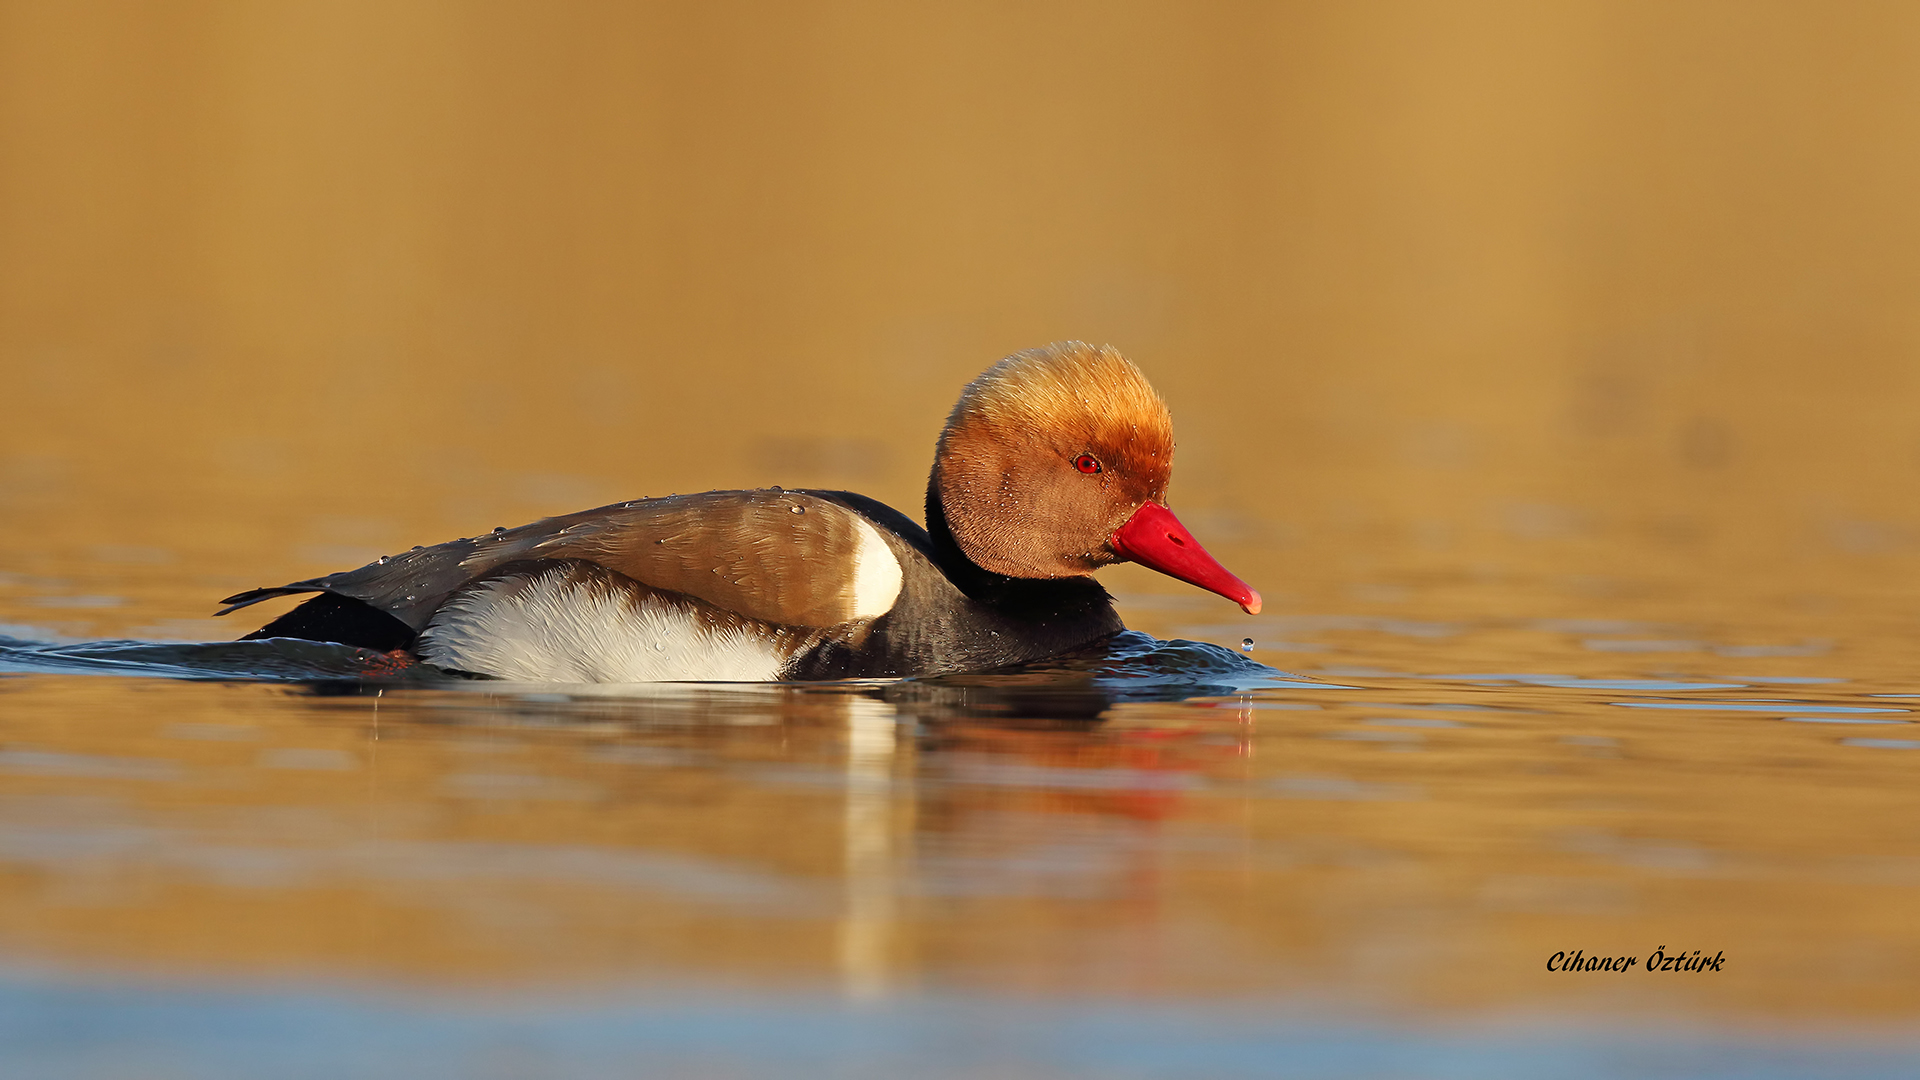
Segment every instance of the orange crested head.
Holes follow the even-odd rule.
[[[1120,558],[1107,541],[1143,502],[1162,501],[1170,476],[1174,444],[1170,413],[1137,367],[1112,348],[1065,341],[1004,358],[966,387],[939,440],[934,483],[942,509],[962,551],[983,568],[1013,577],[1045,578],[1087,574]]]
[[[929,493],[962,553],[979,567],[1008,577],[1035,579],[1088,575],[1103,565],[1128,559],[1230,598],[1252,614],[1261,610],[1260,595],[1215,561],[1165,506],[1174,446],[1170,413],[1138,368],[1111,347],[1065,341],[1005,358],[967,386],[940,439]]]

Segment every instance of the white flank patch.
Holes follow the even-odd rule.
[[[902,568],[897,558],[873,525],[863,517],[857,517],[857,543],[854,555],[853,602],[853,618],[862,619],[876,618],[890,610],[897,599],[903,584]]]
[[[549,573],[522,590],[509,592],[507,586],[524,578],[486,583],[444,605],[422,635],[420,655],[438,666],[518,681],[577,683],[615,683],[681,681],[766,681],[778,679],[785,660],[770,643],[748,629],[710,628],[681,607],[648,595],[635,599]]]

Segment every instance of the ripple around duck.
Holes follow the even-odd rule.
[[[0,636],[0,674],[92,674],[194,680],[229,680],[308,683],[495,685],[492,681],[452,676],[424,664],[399,667],[385,654],[344,645],[285,638],[194,643],[112,640],[57,644]],[[1136,631],[1124,631],[1097,645],[1062,657],[997,672],[908,680],[936,688],[990,690],[1027,694],[1096,690],[1101,700],[1173,700],[1275,688],[1335,689],[1334,684],[1297,678],[1218,645],[1178,639],[1165,641]]]
[[[102,674],[180,679],[309,682],[313,681],[368,678],[394,667],[382,654],[350,646],[282,638],[247,641],[190,643],[113,640],[55,644],[0,637],[0,673]]]

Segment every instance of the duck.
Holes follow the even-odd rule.
[[[1068,340],[1008,355],[965,386],[939,437],[927,487],[924,527],[876,499],[844,491],[771,487],[636,499],[416,549],[353,569],[229,596],[219,616],[280,596],[316,594],[242,639],[291,638],[356,646],[463,675],[536,683],[750,682],[912,677],[987,671],[1039,661],[1096,645],[1125,629],[1110,595],[1092,576],[1105,566],[1129,560],[1224,597],[1256,615],[1261,596],[1212,557],[1166,505],[1175,443],[1169,410],[1138,367],[1113,347]]]

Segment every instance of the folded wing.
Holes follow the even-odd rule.
[[[421,632],[451,597],[509,564],[541,560],[579,560],[597,564],[651,588],[688,595],[726,612],[778,626],[825,627],[884,614],[898,597],[902,579],[899,561],[873,524],[844,505],[804,493],[770,490],[712,492],[622,503],[407,552],[353,570],[229,596],[222,615],[275,596],[321,591],[363,602]]]

